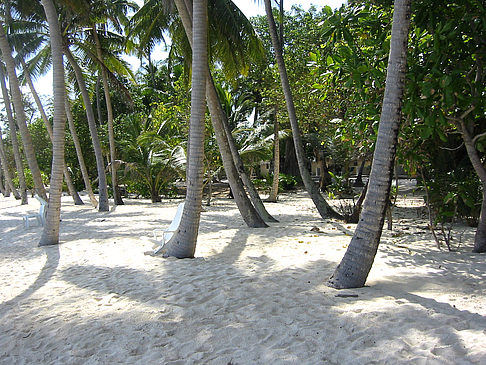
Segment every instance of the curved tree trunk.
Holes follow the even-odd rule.
[[[75,147],[78,160],[85,187],[92,205],[96,208],[98,205],[98,201],[97,201],[93,191],[91,185],[82,150],[80,142],[76,131],[72,114],[71,109],[71,105],[66,91],[65,102],[65,106],[67,118],[68,123],[72,139]]]
[[[277,113],[275,109],[274,132],[274,164],[272,185],[270,193],[266,201],[271,202],[277,202],[278,191],[279,187],[280,162],[280,151],[279,128],[279,123]]]
[[[83,100],[85,106],[88,123],[94,149],[97,167],[99,192],[99,203],[98,207],[99,211],[109,211],[108,193],[107,189],[106,176],[104,166],[104,162],[99,138],[97,130],[92,106],[82,71],[67,46],[64,46],[64,53],[74,70],[76,78]]]
[[[0,67],[0,81],[4,103],[5,108],[8,120],[9,127],[11,135],[11,140],[15,163],[19,180],[21,201],[21,205],[28,204],[27,189],[23,165],[18,142],[16,130],[16,125],[13,116],[9,94],[6,86],[5,77],[2,70],[2,67]]]
[[[48,21],[52,56],[53,78],[54,111],[53,122],[53,136],[52,140],[53,148],[49,201],[44,229],[38,245],[40,246],[59,244],[59,232],[62,188],[64,160],[65,128],[65,110],[64,106],[65,100],[64,68],[63,61],[62,42],[56,10],[52,0],[41,0]]]
[[[111,102],[111,97],[109,91],[108,77],[104,68],[103,58],[100,40],[99,39],[96,28],[96,24],[93,24],[93,28],[92,31],[96,46],[97,56],[99,60],[102,77],[105,99],[107,110],[107,120],[110,155],[110,167],[112,182],[114,205],[123,205],[124,203],[121,197],[118,185],[116,157],[116,151],[113,121],[113,110]]]
[[[5,153],[2,136],[2,131],[0,127],[0,159],[5,178],[6,186],[6,190],[7,196],[9,189],[13,194],[16,200],[22,199],[19,193],[15,187],[11,178],[10,172],[9,172],[8,168],[7,159]]]
[[[271,0],[264,0],[265,8],[271,37],[280,76],[282,87],[286,102],[294,143],[296,155],[298,163],[299,171],[305,187],[320,214],[324,218],[328,218],[332,217],[342,219],[341,215],[335,211],[331,207],[320,193],[318,187],[313,182],[309,171],[306,165],[305,156],[301,136],[294,105],[293,98],[283,57],[282,50],[282,45],[279,40],[275,21],[272,13]]]
[[[342,260],[329,280],[329,286],[336,288],[347,288],[362,287],[365,283],[372,266],[379,244],[384,222],[386,208],[389,200],[397,142],[401,116],[401,108],[405,79],[408,33],[410,22],[411,0],[395,0],[390,49],[387,71],[386,85],[379,127],[367,192],[359,222],[348,248]]]
[[[33,177],[35,189],[38,195],[47,200],[47,193],[43,183],[39,167],[36,159],[35,152],[31,136],[27,126],[26,117],[23,105],[19,82],[16,73],[14,60],[11,53],[11,49],[5,34],[3,22],[0,21],[0,49],[6,66],[15,112],[17,124],[19,128],[26,158]]]
[[[53,131],[40,99],[33,84],[28,68],[24,60],[21,57],[21,63],[24,70],[24,75],[26,79],[32,94],[42,118],[50,139],[51,143],[53,143]],[[64,161],[63,173],[68,190],[76,206],[77,205],[84,205],[84,203],[76,190],[72,181],[69,171],[65,162]]]
[[[233,192],[236,204],[244,220],[249,227],[256,228],[266,227],[264,220],[251,203],[247,196],[235,165],[230,146],[224,128],[225,115],[223,111],[208,67],[207,73],[206,90],[206,96],[209,110],[211,115],[211,119],[222,158],[223,163],[229,182],[231,191]],[[188,38],[192,46],[192,17],[191,10],[186,7],[186,3],[182,0],[175,0],[176,5]],[[189,135],[189,146],[191,144]]]
[[[486,169],[483,164],[477,150],[476,150],[474,142],[469,131],[464,122],[464,117],[461,117],[456,124],[463,138],[467,153],[473,167],[480,180],[482,187],[482,202],[479,220],[475,236],[473,252],[478,253],[486,252]],[[465,115],[469,114],[467,111]]]
[[[193,9],[194,15],[193,30],[194,28],[193,47],[192,73],[191,114],[189,130],[190,138],[188,161],[188,171],[186,201],[179,228],[163,250],[164,256],[174,256],[178,258],[193,258],[195,252],[200,219],[203,190],[203,170],[205,115],[206,105],[205,101],[207,73],[208,68],[207,53],[207,0],[194,0]]]

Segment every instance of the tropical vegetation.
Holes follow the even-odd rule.
[[[41,0],[1,0],[0,5],[0,79],[3,103],[0,138],[0,192],[27,204],[30,191],[50,200],[46,223],[39,245],[58,244],[62,191],[68,191],[77,205],[84,203],[77,192],[85,189],[93,206],[103,212],[123,202],[122,196],[150,198],[155,204],[165,197],[185,195],[186,201],[180,229],[161,252],[165,256],[192,257],[195,251],[204,186],[211,187],[215,181],[226,181],[244,222],[250,227],[265,227],[276,220],[268,213],[260,194],[269,194],[267,202],[275,202],[283,188],[304,187],[323,219],[355,219],[359,225],[344,258],[329,283],[338,288],[364,285],[379,244],[385,215],[390,203],[391,181],[396,171],[418,181],[430,213],[430,230],[460,220],[477,227],[473,251],[486,253],[486,97],[486,9],[482,1],[379,0],[364,2],[349,1],[337,10],[326,6],[283,10],[283,1],[264,0],[266,15],[249,19],[229,0],[148,0],[139,4],[125,0]],[[52,68],[54,72],[52,99],[40,98],[35,89],[35,80]],[[346,214],[332,208],[329,198],[359,197],[359,204]],[[131,69],[127,56],[138,57],[140,68]],[[166,47],[163,58],[156,50],[161,43]],[[369,175],[364,189],[363,175]]]

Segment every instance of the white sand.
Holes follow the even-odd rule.
[[[398,201],[394,231],[385,233],[366,288],[338,291],[327,287],[326,282],[344,253],[355,225],[320,219],[308,198],[302,192],[282,197],[281,203],[267,205],[268,211],[281,221],[266,229],[250,229],[243,223],[233,202],[226,199],[217,199],[202,216],[196,259],[181,260],[144,256],[143,252],[152,248],[151,229],[169,225],[179,200],[167,201],[154,205],[147,201],[130,200],[110,213],[99,213],[88,206],[74,206],[70,197],[63,198],[61,246],[37,248],[41,232],[40,227],[23,228],[21,215],[39,209],[34,198],[27,207],[11,198],[0,197],[0,364],[372,364],[486,364],[486,255],[471,254],[474,229],[462,227],[461,243],[458,252],[438,251],[422,218],[417,219],[421,212],[421,199],[417,197]],[[354,294],[358,297],[336,297],[337,294]],[[321,233],[310,232],[313,226],[320,227]]]

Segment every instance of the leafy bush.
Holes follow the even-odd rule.
[[[469,169],[462,168],[450,172],[433,174],[429,172],[430,177],[426,178],[426,182],[422,181],[421,184],[425,184],[429,194],[429,205],[436,224],[441,223],[449,222],[456,218],[463,219],[469,226],[477,226],[481,208],[482,194],[480,181],[475,173]]]

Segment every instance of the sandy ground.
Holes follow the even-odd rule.
[[[42,229],[34,225],[26,230],[22,224],[22,215],[38,210],[38,202],[33,198],[27,207],[11,198],[0,197],[0,364],[446,364],[486,364],[486,256],[471,253],[474,229],[457,227],[454,244],[456,253],[437,249],[427,229],[421,197],[400,198],[394,212],[394,230],[385,232],[366,288],[340,291],[327,287],[326,282],[343,255],[355,225],[320,219],[304,192],[281,196],[280,203],[267,205],[269,212],[281,221],[265,229],[250,229],[245,226],[232,200],[218,198],[203,214],[195,259],[182,260],[145,256],[143,252],[152,248],[151,230],[169,225],[179,200],[167,200],[157,204],[142,200],[130,200],[108,213],[99,213],[88,206],[74,206],[70,197],[63,198],[61,233],[62,245],[37,248]],[[321,232],[310,231],[315,225]]]

